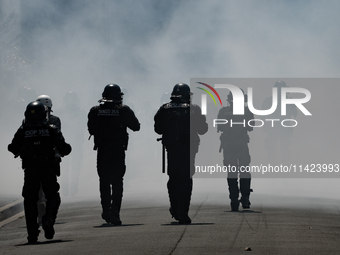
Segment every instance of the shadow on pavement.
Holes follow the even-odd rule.
[[[39,241],[36,243],[29,243],[14,245],[18,247],[20,246],[35,245],[43,245],[55,243],[71,242],[74,240],[50,240],[52,241],[39,242]]]
[[[260,211],[249,210],[237,211],[233,211],[229,210],[231,211],[225,211],[223,212],[232,213],[263,213]]]
[[[197,223],[183,224],[179,224],[179,222],[172,222],[169,224],[161,224],[161,226],[176,226],[191,225],[213,225],[216,223]]]
[[[67,224],[69,222],[55,222],[55,225],[63,224]]]
[[[103,225],[97,226],[93,226],[94,228],[98,228],[113,227],[121,227],[136,226],[141,226],[145,224],[128,224],[116,225],[105,223],[101,224]]]

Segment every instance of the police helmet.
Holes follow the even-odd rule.
[[[287,87],[286,83],[283,81],[280,80],[276,82],[274,86],[275,87],[279,87],[279,88],[283,87]]]
[[[187,84],[181,83],[179,83],[175,85],[171,94],[171,99],[178,98],[180,98],[182,102],[189,102],[190,100],[190,98],[193,93],[190,92],[190,88]]]
[[[47,95],[41,95],[35,100],[42,103],[46,106],[47,106],[49,110],[52,108],[52,102],[51,98]]]
[[[103,99],[105,99],[102,101],[111,101],[117,103],[121,103],[122,101],[122,97],[124,94],[121,90],[120,86],[116,84],[109,84],[107,85],[106,85],[102,94]]]
[[[42,103],[37,101],[33,101],[27,105],[26,110],[24,114],[26,119],[29,120],[42,120],[46,119],[47,107]]]
[[[233,102],[233,95],[231,91],[230,91],[228,95],[227,96],[227,100],[229,103]],[[247,102],[247,94],[245,94],[243,89],[241,89],[241,90],[244,95],[244,102]]]

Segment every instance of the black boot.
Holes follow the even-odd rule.
[[[191,224],[191,220],[189,216],[187,215],[183,215],[185,216],[180,216],[179,220],[179,224]]]
[[[57,215],[61,202],[60,196],[59,193],[57,193],[52,197],[48,197],[46,203],[46,212],[43,218],[43,221],[45,217],[45,219],[49,219],[54,223],[56,219]]]
[[[190,179],[186,179],[181,181],[181,195],[179,201],[179,212],[178,216],[179,224],[190,224],[191,222],[191,220],[189,216],[188,215],[190,205],[192,190],[193,183],[191,177]]]
[[[174,218],[176,220],[178,220],[178,216],[174,211],[171,206],[169,209],[169,211],[173,219]]]
[[[249,209],[251,204],[249,200],[250,193],[252,190],[250,188],[251,179],[249,178],[241,178],[240,181],[240,185],[241,197],[240,201],[242,205],[243,209]]]
[[[230,206],[231,204],[231,211],[238,211],[239,205],[239,199],[238,201],[239,195],[238,180],[235,178],[227,178],[229,193],[229,197],[231,201]]]
[[[249,198],[247,198],[243,196],[242,196],[240,200],[241,205],[242,203],[242,208],[245,209],[249,209],[251,204],[249,200]]]
[[[122,179],[118,179],[114,181],[112,185],[112,200],[110,210],[111,213],[110,218],[110,223],[114,225],[121,225],[122,223],[122,221],[120,219],[120,212],[123,194],[123,181]]]
[[[170,205],[169,211],[173,219],[174,217],[176,221],[177,219],[178,221],[179,209],[179,188],[176,184],[172,179],[169,179],[167,183],[168,193],[169,197]]]
[[[113,211],[112,213],[111,211],[110,222],[112,224],[118,226],[122,224],[122,221],[120,219],[119,212],[115,211]]]
[[[36,243],[38,239],[38,236],[40,232],[39,229],[39,225],[37,222],[38,211],[36,199],[25,198],[24,202],[25,216],[26,224],[28,235],[27,239],[29,244],[30,243]]]
[[[108,223],[110,223],[111,214],[109,209],[104,209],[103,207],[103,211],[101,215],[102,216],[102,220],[103,219]]]
[[[107,177],[106,178],[102,177],[100,177],[100,196],[102,209],[102,213],[101,215],[102,219],[106,221],[108,223],[110,223],[110,217],[111,215],[110,210],[112,197],[111,190],[111,186]]]
[[[46,212],[42,219],[42,226],[44,230],[46,239],[53,239],[55,233],[54,226],[54,225],[57,215],[61,201],[59,193],[57,193],[53,196],[50,196],[46,197],[47,201],[46,202]]]
[[[54,220],[45,216],[44,216],[42,220],[42,226],[44,230],[45,234],[45,238],[48,239],[53,239],[55,233],[54,226]]]
[[[38,230],[39,226],[39,224],[37,224],[37,226],[33,229],[27,229],[28,233],[28,238],[27,236],[28,243],[37,243],[39,234],[40,232],[40,230]]]

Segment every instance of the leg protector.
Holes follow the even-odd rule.
[[[170,208],[169,210],[173,218],[178,219],[179,209],[179,196],[180,196],[179,192],[179,188],[176,181],[174,179],[170,178],[168,179],[167,185],[169,197],[170,204]]]
[[[227,178],[229,193],[229,197],[231,201],[231,210],[234,211],[238,211],[239,202],[238,197],[239,199],[239,195],[238,180],[235,178]]]

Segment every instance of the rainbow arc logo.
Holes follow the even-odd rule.
[[[216,90],[211,86],[205,83],[199,82],[197,82],[197,83],[205,86],[211,90],[218,98],[221,105],[222,107],[222,102],[220,97]],[[210,96],[213,100],[216,106],[217,106],[216,100],[215,99],[212,93],[208,90],[203,88],[197,87],[197,88],[202,90],[206,92],[206,93],[210,95]]]

